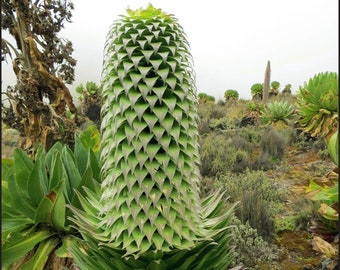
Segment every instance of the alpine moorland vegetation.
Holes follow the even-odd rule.
[[[107,35],[101,84],[88,82],[78,88],[82,101],[78,110],[92,119],[94,124],[75,130],[74,149],[61,142],[55,143],[48,150],[41,146],[34,148],[32,157],[18,147],[10,154],[3,152],[2,167],[2,237],[3,269],[222,269],[321,269],[337,269],[338,203],[338,93],[337,73],[328,72],[317,74],[301,87],[295,97],[288,84],[280,94],[277,81],[270,84],[277,91],[264,102],[261,97],[263,84],[254,84],[250,90],[254,99],[249,101],[240,99],[236,90],[229,91],[226,100],[215,102],[215,98],[203,93],[197,95],[191,55],[184,31],[174,16],[150,6],[144,9],[132,10],[114,22]],[[16,146],[17,132],[4,126],[2,148]],[[101,120],[90,117],[90,105],[95,100],[101,108]]]

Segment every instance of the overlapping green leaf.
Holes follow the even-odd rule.
[[[300,117],[299,122],[306,132],[310,132],[314,136],[327,137],[328,134],[332,134],[337,127],[338,117],[338,74],[335,72],[322,72],[309,79],[309,81],[304,83],[304,86],[300,88],[299,94],[297,99],[298,113]]]
[[[70,229],[70,221],[66,220],[71,212],[66,207],[66,202],[73,203],[81,208],[80,200],[74,199],[74,191],[86,187],[98,192],[99,167],[97,158],[90,145],[85,146],[80,139],[75,138],[75,153],[66,146],[56,142],[47,153],[40,146],[33,162],[22,149],[16,149],[13,160],[3,160],[2,169],[3,206],[2,221],[3,228],[2,243],[4,269],[9,269],[13,263],[20,260],[17,266],[23,269],[35,269],[40,270],[45,269],[45,265],[65,235],[75,233],[75,231]],[[21,261],[26,254],[30,254],[30,256]]]

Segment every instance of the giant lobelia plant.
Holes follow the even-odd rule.
[[[102,77],[102,98],[103,102],[101,132],[101,178],[102,182],[100,194],[88,190],[86,196],[78,194],[84,210],[71,207],[75,215],[73,221],[77,224],[84,240],[72,246],[71,251],[77,265],[82,269],[226,269],[233,259],[233,252],[230,242],[230,218],[234,208],[223,209],[222,194],[216,194],[203,200],[199,198],[200,165],[195,86],[191,56],[189,52],[189,46],[182,28],[174,17],[150,5],[146,9],[128,10],[128,15],[114,22],[107,37]]]

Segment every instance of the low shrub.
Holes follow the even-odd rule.
[[[200,168],[202,176],[214,176],[222,172],[227,171],[231,171],[232,168],[235,162],[235,156],[234,158],[235,149],[228,144],[227,140],[229,139],[223,134],[218,135],[214,133],[209,133],[205,139],[201,142],[201,150],[200,148],[201,156],[201,168]]]
[[[218,178],[217,179],[215,184],[216,188],[221,187],[226,190],[232,202],[240,202],[236,211],[236,215],[244,224],[248,222],[250,226],[257,230],[259,234],[267,241],[271,241],[275,233],[275,227],[274,220],[275,216],[282,208],[282,203],[284,200],[284,191],[279,188],[273,181],[266,177],[264,173],[260,171],[251,171],[247,169],[243,174],[236,175],[231,173],[226,173]]]
[[[279,132],[272,128],[268,128],[264,133],[259,143],[260,147],[262,153],[268,153],[273,159],[282,160],[284,156],[286,144],[286,140],[284,136],[282,136]]]
[[[308,230],[308,224],[310,220],[313,215],[314,207],[313,203],[309,198],[302,197],[292,202],[291,207],[292,212],[287,215],[278,216],[275,220],[275,228],[276,234],[285,231],[291,231]]]
[[[248,152],[238,148],[233,145],[231,137],[227,134],[221,133],[222,134],[210,133],[206,136],[201,138],[200,145],[201,164],[200,169],[202,176],[206,176],[211,177],[225,173],[226,171],[238,173],[244,172],[249,166],[249,156]]]
[[[260,128],[257,126],[249,126],[240,129],[238,136],[244,138],[245,140],[253,145],[257,145],[259,141],[263,135],[264,131],[265,130]]]
[[[266,171],[271,170],[275,168],[275,163],[269,153],[265,152],[262,152],[259,157],[252,161],[251,165],[251,169],[255,171]]]
[[[244,223],[235,216],[232,221],[235,226],[233,228],[232,241],[235,245],[235,259],[232,266],[241,265],[245,266],[248,270],[262,269],[260,265],[268,267],[264,269],[276,269],[275,266],[278,262],[279,253],[276,246],[271,244],[267,242],[258,234],[257,230],[251,227],[248,222]]]

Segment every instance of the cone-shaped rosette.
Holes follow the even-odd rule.
[[[107,37],[102,78],[102,92],[103,98],[101,134],[101,189],[99,194],[88,190],[85,195],[77,194],[83,210],[72,208],[75,215],[74,221],[85,241],[81,242],[80,248],[73,244],[71,251],[77,265],[82,269],[118,269],[144,269],[155,270],[190,269],[197,270],[216,269],[225,270],[234,257],[229,242],[230,238],[229,223],[233,208],[223,209],[222,195],[217,194],[203,200],[199,199],[200,163],[198,137],[198,121],[196,93],[191,57],[187,40],[181,27],[173,16],[166,14],[150,5],[147,9],[131,11],[113,24]]]
[[[200,234],[200,205],[198,201],[199,163],[196,100],[192,64],[187,42],[182,29],[174,18],[157,9],[149,16],[136,12],[122,18],[114,23],[109,33],[105,49],[103,77],[102,140],[101,162],[102,166],[103,192],[101,197],[103,221],[101,225],[110,229],[110,241],[119,247],[124,247],[131,253],[143,249],[169,250],[174,247],[189,248]]]

